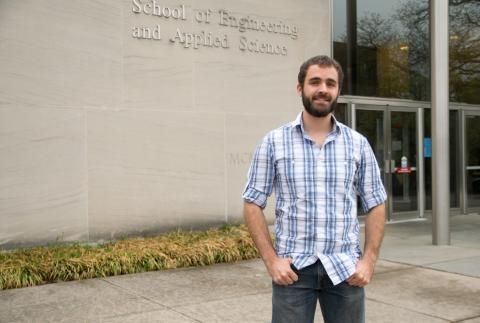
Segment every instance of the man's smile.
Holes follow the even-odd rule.
[[[331,97],[327,95],[317,95],[312,98],[312,101],[322,103],[326,102],[327,103],[331,102]]]

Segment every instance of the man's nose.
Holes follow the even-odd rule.
[[[327,87],[325,83],[320,83],[319,85],[318,83],[317,92],[319,92],[323,93],[327,92]]]

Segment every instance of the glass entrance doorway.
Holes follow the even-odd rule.
[[[388,196],[387,207],[389,220],[395,220],[407,218],[415,218],[419,216],[418,197],[418,191],[417,187],[418,179],[418,155],[417,110],[384,106],[358,106],[354,111],[354,128],[361,133],[366,136],[375,153],[382,175],[384,183]]]
[[[466,204],[467,212],[480,212],[480,130],[480,114],[472,114],[466,113],[465,118],[465,171],[466,193]]]

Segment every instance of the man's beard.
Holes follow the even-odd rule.
[[[338,97],[337,97],[333,100],[330,99],[332,98],[328,95],[317,95],[311,98],[306,97],[302,89],[302,102],[306,111],[311,115],[315,117],[322,118],[334,112],[337,104],[337,101]],[[330,106],[325,107],[322,109],[315,108],[314,105],[313,100],[318,97],[321,97],[332,100],[330,102]]]

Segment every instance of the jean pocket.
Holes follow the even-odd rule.
[[[290,264],[290,268],[297,274],[299,273],[298,269],[292,264]]]

